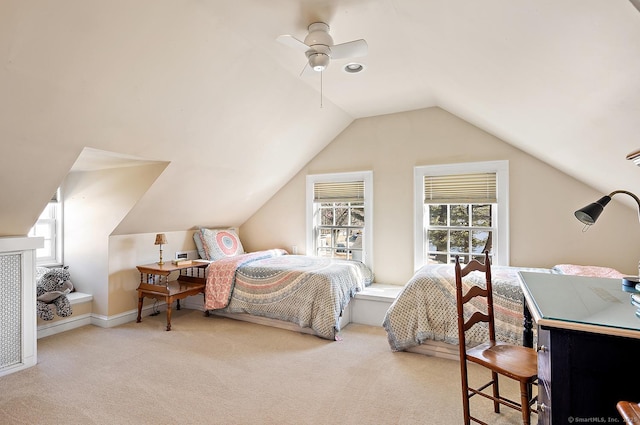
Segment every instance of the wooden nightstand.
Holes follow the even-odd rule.
[[[205,292],[205,270],[209,263],[194,262],[184,265],[175,265],[170,262],[160,265],[156,263],[136,266],[141,275],[140,285],[137,289],[138,293],[138,308],[137,323],[142,321],[141,315],[144,296],[147,297],[165,301],[167,306],[167,331],[171,330],[172,303],[175,300],[177,304],[176,308],[180,311],[180,300],[189,296]],[[176,280],[169,281],[170,275],[177,271],[179,274]]]

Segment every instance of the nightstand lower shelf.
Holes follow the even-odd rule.
[[[180,311],[180,305],[179,300],[190,296],[204,293],[205,284],[177,281],[171,281],[166,286],[141,283],[138,289],[138,312],[137,321],[138,323],[142,321],[141,315],[143,302],[144,297],[153,298],[159,300],[164,300],[167,306],[167,323],[166,330],[171,331],[171,325],[172,305],[175,300],[177,304],[176,309]]]

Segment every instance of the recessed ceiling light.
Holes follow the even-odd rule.
[[[364,65],[363,65],[359,63],[350,63],[346,65],[345,64],[344,70],[345,72],[350,73],[358,73],[364,70]]]

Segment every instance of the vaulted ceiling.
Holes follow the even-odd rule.
[[[300,169],[355,119],[434,106],[444,109],[606,193],[618,188],[640,192],[640,170],[624,157],[640,147],[640,13],[629,0],[567,0],[545,1],[497,0],[138,0],[76,0],[44,1],[0,0],[0,138],[4,152],[0,157],[1,192],[0,235],[24,234],[85,148],[112,152],[127,159],[168,162],[167,168],[114,232],[129,233],[181,230],[197,225],[238,225],[248,218]],[[364,37],[369,45],[368,55],[357,60],[365,66],[363,73],[349,74],[342,69],[350,60],[334,60],[322,75],[311,72],[300,75],[306,60],[304,54],[275,41],[278,35],[290,34],[302,40],[313,21],[327,21],[336,44]],[[187,200],[198,198],[198,213]]]

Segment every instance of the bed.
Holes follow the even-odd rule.
[[[410,351],[454,359],[458,359],[457,344],[458,337],[457,326],[457,313],[455,299],[455,273],[453,264],[425,265],[414,274],[387,311],[383,323],[391,350],[396,351]],[[529,271],[543,273],[559,273],[618,278],[622,277],[621,273],[613,269],[603,267],[560,264],[550,269],[497,266],[492,266],[492,277],[496,332],[497,339],[509,343],[523,345],[523,297],[518,277],[518,271]],[[469,346],[474,346],[487,339],[486,327],[477,326],[467,333]],[[484,274],[475,271],[463,278],[463,284],[479,284],[484,287]]]
[[[207,269],[204,307],[206,311],[219,315],[247,320],[247,316],[275,321],[271,323],[261,320],[248,320],[264,324],[289,323],[325,339],[336,340],[341,327],[340,319],[345,308],[353,296],[373,282],[373,274],[370,268],[360,261],[298,255],[289,255],[285,250],[276,249],[246,253],[237,246],[241,244],[234,231],[215,231],[215,236],[210,229],[201,229],[204,254],[211,263]],[[212,243],[221,244],[226,253],[222,256],[212,255]]]

